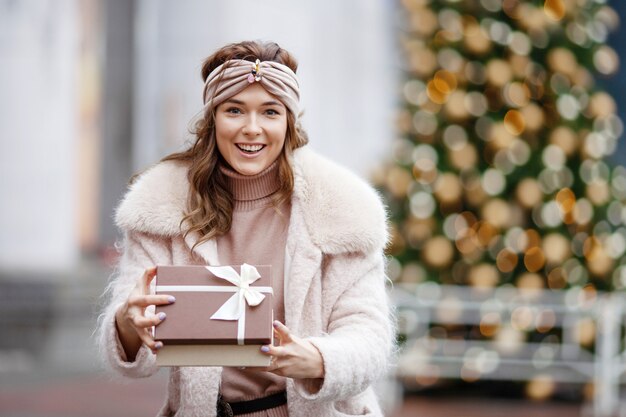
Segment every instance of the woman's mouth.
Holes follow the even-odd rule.
[[[253,154],[257,153],[263,149],[266,145],[260,144],[237,144],[235,145],[239,148],[238,149],[247,154]]]

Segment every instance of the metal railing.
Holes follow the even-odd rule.
[[[405,338],[397,369],[397,377],[449,378],[507,380],[527,381],[542,375],[548,375],[553,381],[584,384],[590,382],[594,383],[593,414],[597,417],[615,416],[620,410],[619,393],[626,369],[626,352],[623,344],[626,297],[621,293],[602,293],[581,288],[562,290],[525,290],[510,286],[487,288],[441,285],[430,283],[408,285],[396,283],[392,291],[399,318],[399,331]],[[447,338],[444,328],[455,325],[473,326],[481,331],[480,338]],[[554,334],[544,337],[542,341],[527,340],[530,334],[541,335]],[[590,346],[586,348],[581,345],[581,338],[586,338]],[[586,324],[586,332],[581,334],[581,324]]]

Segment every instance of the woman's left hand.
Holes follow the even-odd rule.
[[[261,347],[262,352],[272,357],[271,365],[263,370],[279,375],[296,379],[317,378],[324,378],[324,368],[323,359],[320,353],[312,343],[306,340],[291,334],[290,330],[283,324],[279,321],[274,321],[273,325],[276,335],[280,341],[280,346],[274,346],[268,345]]]

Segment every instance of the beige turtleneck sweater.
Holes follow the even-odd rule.
[[[232,224],[230,231],[217,239],[218,255],[221,265],[239,265],[245,263],[256,265],[271,265],[272,269],[273,302],[274,318],[284,323],[283,289],[284,285],[284,260],[287,231],[290,213],[290,202],[283,203],[277,211],[272,202],[272,196],[279,189],[278,163],[274,162],[271,166],[259,174],[251,176],[244,176],[231,169],[224,166],[220,168],[227,178],[229,187],[233,194],[234,204]],[[220,391],[225,400],[231,402],[248,400],[263,397],[285,389],[285,378],[268,372],[251,371],[244,369],[224,367]]]

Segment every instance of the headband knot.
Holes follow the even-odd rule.
[[[247,79],[249,83],[257,82],[261,80],[261,75],[259,71],[260,69],[260,61],[258,58],[253,65],[252,63],[252,69],[250,74],[249,74]]]
[[[288,66],[272,61],[262,61],[258,59],[253,63],[247,60],[229,60],[217,67],[210,73],[205,82],[204,97],[205,109],[214,108],[231,97],[242,91],[252,83],[257,82],[261,84],[267,92],[279,99],[296,119],[299,113],[299,83],[296,75]]]

